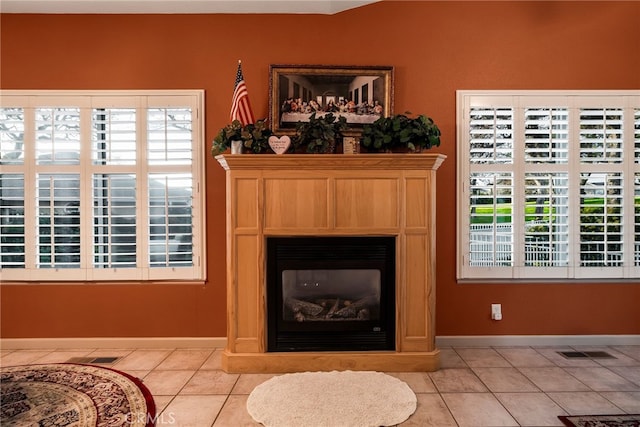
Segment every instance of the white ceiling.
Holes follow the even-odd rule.
[[[278,13],[301,14],[333,14],[375,2],[380,0],[158,0],[0,0],[0,13],[64,13],[69,14],[78,13],[103,14],[138,13],[231,13]]]

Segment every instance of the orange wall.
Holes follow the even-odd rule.
[[[640,2],[501,2],[387,1],[333,15],[1,15],[1,89],[143,89],[202,88],[206,90],[206,138],[208,142],[227,121],[237,60],[241,59],[256,117],[268,116],[269,64],[387,65],[395,66],[395,112],[411,111],[432,116],[443,131],[443,145],[436,150],[449,156],[438,172],[437,335],[550,334],[640,334],[640,286],[629,284],[457,284],[455,278],[455,90],[463,89],[640,89]],[[225,288],[224,173],[212,157],[207,154],[208,282],[204,285],[110,285],[80,284],[6,285],[1,287],[1,336],[5,338],[27,337],[225,336]],[[502,302],[504,321],[492,322],[489,318],[489,305]]]

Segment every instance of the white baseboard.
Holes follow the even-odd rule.
[[[5,338],[0,339],[0,349],[10,350],[23,349],[68,349],[91,348],[101,349],[134,348],[226,348],[226,337],[143,337],[141,338]],[[436,347],[441,348],[445,347],[532,346],[600,346],[623,345],[640,345],[640,335],[502,335],[498,336],[436,336]]]
[[[4,338],[0,339],[0,349],[75,349],[86,348],[107,349],[152,348],[222,348],[226,347],[226,337],[144,337],[140,338],[28,338],[20,339]]]
[[[436,347],[440,348],[447,347],[459,347],[516,346],[600,346],[623,345],[640,345],[640,335],[502,335],[498,336],[436,336]]]

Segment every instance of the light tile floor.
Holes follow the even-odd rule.
[[[405,381],[416,393],[418,402],[417,411],[401,426],[562,426],[557,415],[640,413],[640,346],[613,346],[609,347],[533,347],[441,348],[441,370],[428,373],[388,373]],[[120,360],[106,366],[123,371],[140,378],[153,394],[157,409],[157,426],[203,427],[220,426],[260,426],[248,414],[245,408],[247,397],[255,386],[271,378],[272,374],[228,374],[220,369],[221,349],[105,349],[49,350],[1,350],[0,365],[5,366],[39,363],[65,362],[74,357],[119,356]],[[558,351],[605,351],[616,357],[608,359],[566,359]]]

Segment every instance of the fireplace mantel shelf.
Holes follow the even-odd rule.
[[[309,155],[303,154],[281,155],[220,155],[215,157],[226,172],[227,184],[227,347],[222,355],[222,368],[228,372],[292,372],[304,370],[345,370],[432,371],[439,367],[439,352],[435,346],[435,205],[436,171],[447,156],[439,154],[400,154]],[[272,236],[393,236],[396,242],[395,351],[297,352],[271,352],[267,350],[266,239]]]
[[[215,157],[225,170],[238,169],[256,169],[254,168],[283,170],[292,169],[296,170],[305,169],[336,170],[348,169],[367,170],[408,169],[428,169],[437,170],[447,156],[440,154],[420,154],[416,153],[406,154],[383,154],[356,154],[352,155],[318,154],[268,155],[270,154],[258,155],[243,154],[229,155],[219,155]]]

